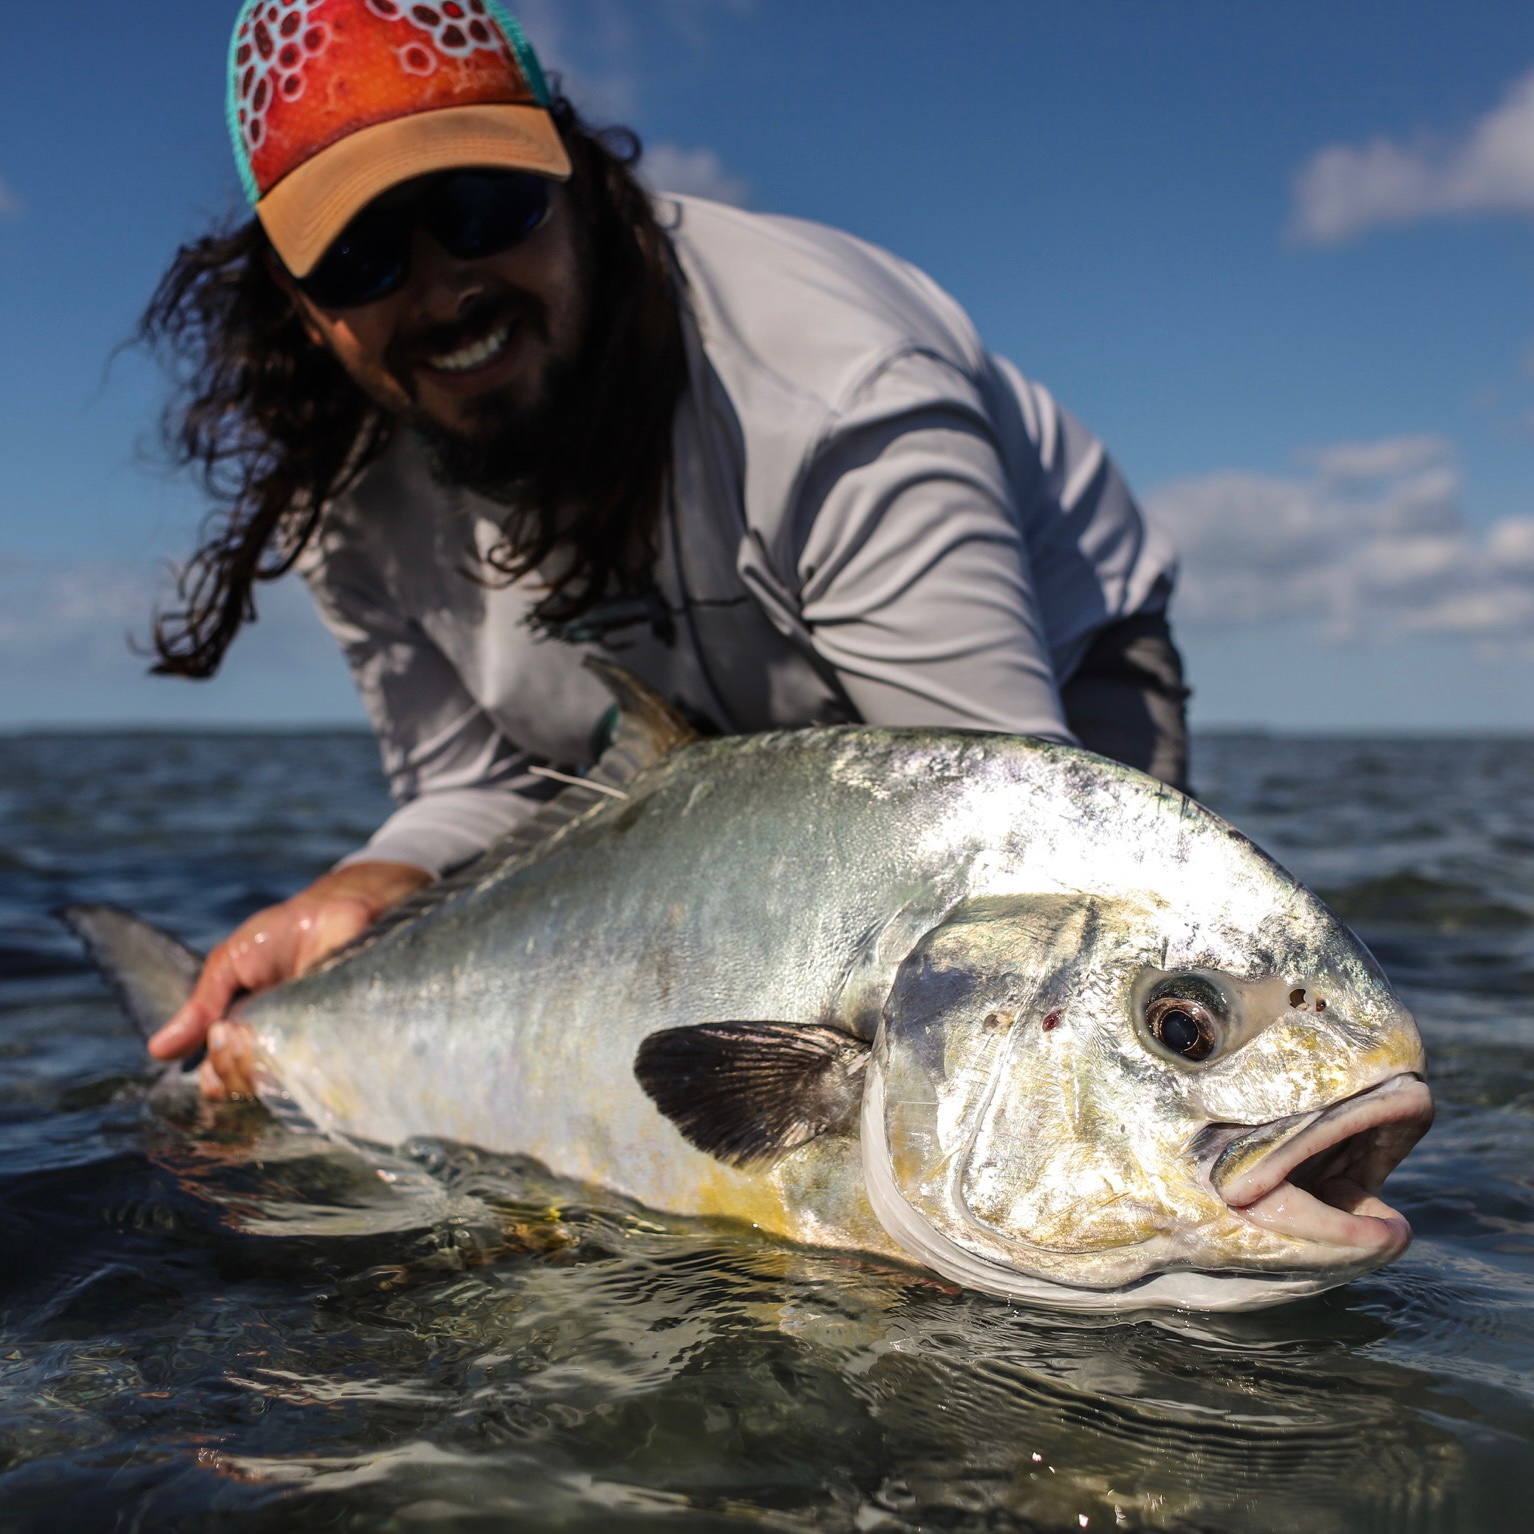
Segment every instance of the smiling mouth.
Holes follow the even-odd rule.
[[[1228,1140],[1210,1169],[1210,1183],[1232,1209],[1255,1224],[1300,1239],[1394,1255],[1405,1249],[1412,1237],[1409,1222],[1377,1196],[1385,1180],[1432,1124],[1434,1103],[1422,1078],[1406,1072],[1319,1112],[1274,1121]]]
[[[424,365],[435,371],[458,375],[469,373],[488,366],[499,359],[505,351],[515,328],[514,322],[503,323],[487,334],[448,353],[424,358]]]

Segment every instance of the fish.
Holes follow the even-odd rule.
[[[1319,899],[1241,833],[1195,800],[1139,771],[1075,747],[1005,734],[845,725],[704,738],[636,677],[600,660],[592,664],[615,695],[608,750],[525,823],[463,871],[414,896],[312,972],[236,1003],[263,1102],[354,1146],[396,1147],[423,1136],[525,1157],[668,1214],[744,1221],[769,1237],[893,1261],[1019,1304],[1075,1311],[1248,1310],[1328,1290],[1398,1257],[1412,1238],[1408,1221],[1380,1198],[1382,1184],[1432,1123],[1419,1029],[1367,949]],[[63,912],[146,1033],[186,996],[198,961],[170,935],[108,905]]]

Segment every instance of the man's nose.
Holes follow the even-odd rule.
[[[410,283],[417,303],[425,315],[437,322],[453,321],[467,312],[484,292],[487,284],[482,263],[456,257],[424,229],[418,226],[413,231]]]

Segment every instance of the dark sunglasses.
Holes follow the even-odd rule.
[[[375,302],[400,288],[409,276],[414,229],[419,226],[457,260],[473,260],[506,251],[533,233],[547,218],[551,204],[551,184],[546,178],[516,171],[457,170],[411,181],[374,200],[347,225],[306,278],[297,279],[297,287],[321,308],[340,309]]]

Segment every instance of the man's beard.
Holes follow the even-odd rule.
[[[557,466],[567,469],[594,366],[592,336],[586,333],[571,355],[550,355],[531,400],[511,386],[465,402],[466,424],[450,428],[418,409],[404,417],[421,442],[429,469],[439,483],[464,488],[507,504],[521,499],[529,483],[548,478]],[[547,345],[550,331],[546,306],[533,294],[516,292],[487,296],[457,324],[411,342],[416,355],[449,352],[469,336],[482,336],[509,322]]]

